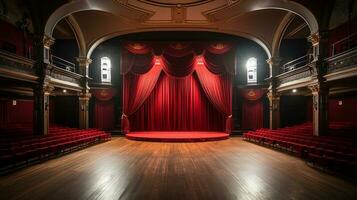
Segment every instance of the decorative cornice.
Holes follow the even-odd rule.
[[[87,66],[92,63],[92,60],[90,58],[84,57],[77,57],[76,60],[78,62],[79,66]]]
[[[214,1],[212,0],[184,0],[186,1],[180,0],[181,1],[175,0],[168,1],[154,0],[137,0],[139,1],[148,4],[161,7],[172,7],[180,4],[180,6],[185,7],[189,7],[196,6],[208,3],[209,2]],[[117,1],[122,1],[126,2],[123,0],[114,0]],[[237,1],[235,0],[230,0],[233,1]]]
[[[311,34],[308,38],[307,37],[308,41],[309,41],[311,42],[313,46],[317,46],[319,43],[321,38],[318,32],[316,33]]]
[[[44,47],[49,48],[55,43],[55,39],[53,37],[46,35],[44,35],[42,41],[42,42],[44,46]]]
[[[277,57],[272,57],[266,60],[266,62],[270,65],[280,65],[280,64],[282,60],[281,58]]]

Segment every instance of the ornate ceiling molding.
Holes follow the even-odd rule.
[[[183,7],[189,7],[196,6],[208,3],[215,0],[137,0],[139,1],[148,4],[156,6],[165,7],[174,7],[178,6]]]

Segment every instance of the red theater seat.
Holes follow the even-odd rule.
[[[250,131],[244,134],[244,139],[261,144],[263,144],[286,151],[292,152],[295,155],[305,159],[314,164],[324,167],[339,170],[346,168],[350,169],[354,166],[356,166],[357,156],[357,144],[355,138],[343,137],[339,137],[335,135],[323,136],[317,137],[312,135],[312,125],[308,123],[307,124],[297,125],[297,126],[281,128],[276,130],[263,129],[259,129],[255,131]],[[344,129],[352,124],[346,124],[341,123],[329,125],[336,129],[339,128]]]

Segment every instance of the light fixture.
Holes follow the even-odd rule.
[[[65,89],[63,89],[63,93],[66,93],[68,91]]]
[[[295,93],[297,92],[297,89],[293,89],[292,92]]]
[[[12,105],[15,106],[17,105],[17,101],[16,100],[12,100]]]

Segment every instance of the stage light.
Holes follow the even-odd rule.
[[[63,93],[66,93],[68,91],[65,89],[63,89]]]
[[[295,93],[297,92],[297,89],[293,89],[292,92]]]

